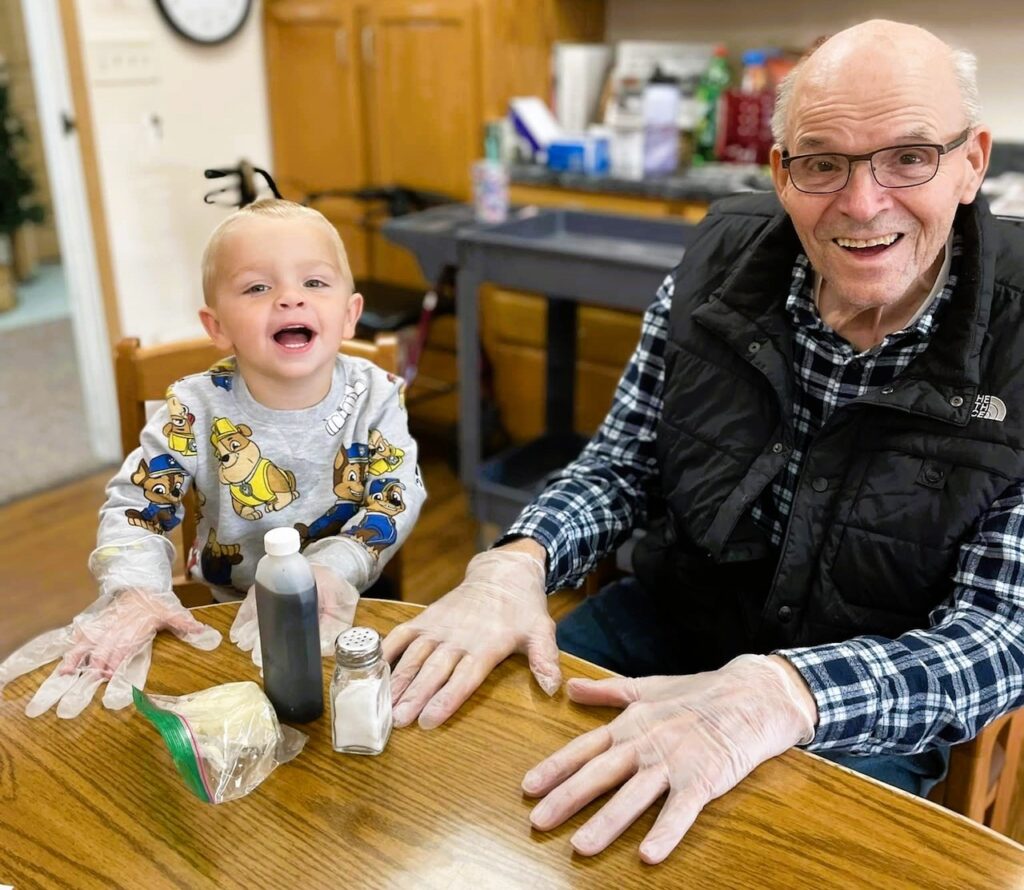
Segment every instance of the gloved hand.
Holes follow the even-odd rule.
[[[67,626],[46,632],[23,645],[0,664],[0,691],[10,681],[58,658],[62,660],[26,706],[26,715],[35,718],[57,704],[56,715],[62,718],[74,718],[90,703],[97,688],[106,679],[107,688],[102,700],[107,709],[120,709],[132,702],[132,686],[143,687],[151,663],[153,639],[161,629],[167,629],[184,641],[200,649],[209,650],[216,648],[222,639],[219,632],[195,619],[172,592],[146,591],[130,588],[113,595],[102,595]]]
[[[580,855],[593,855],[603,850],[665,792],[669,792],[656,822],[639,847],[642,860],[651,864],[663,861],[686,833],[706,803],[728,792],[759,764],[813,738],[817,712],[813,697],[795,669],[772,656],[742,655],[716,671],[677,677],[618,678],[598,681],[574,679],[568,684],[569,698],[578,703],[626,708],[608,725],[585,733],[526,773],[521,787],[530,796],[546,795],[530,814],[533,826],[543,831],[556,827],[601,794],[620,785],[618,792],[572,836],[571,844]]]
[[[318,596],[320,649],[322,657],[334,654],[335,641],[340,632],[351,627],[360,593],[351,583],[339,577],[325,566],[312,565]],[[253,663],[262,668],[262,658],[255,595],[255,585],[249,590],[238,611],[229,633],[230,640],[244,651],[251,651]]]
[[[544,563],[528,553],[498,549],[476,555],[468,564],[464,581],[413,619],[394,628],[383,641],[383,656],[390,662],[402,655],[392,674],[395,726],[406,726],[418,717],[421,728],[437,727],[451,716],[481,684],[491,670],[512,653],[525,653],[537,682],[546,693],[552,696],[562,682],[554,625],[546,606]]]

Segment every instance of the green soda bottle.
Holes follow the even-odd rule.
[[[704,103],[705,109],[704,116],[697,129],[694,159],[696,163],[715,160],[715,147],[717,131],[717,121],[719,98],[731,83],[731,73],[727,59],[727,48],[722,44],[717,44],[708,66],[701,78],[696,93],[698,98]]]

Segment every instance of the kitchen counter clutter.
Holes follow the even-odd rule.
[[[771,191],[773,187],[768,168],[764,165],[710,162],[685,168],[671,175],[634,180],[608,175],[594,175],[578,172],[556,171],[539,164],[514,164],[509,169],[510,183],[520,186],[540,187],[598,194],[630,196],[671,201],[710,202],[734,193],[748,191]],[[1024,143],[996,142],[993,147],[988,179],[1006,172],[1024,172]]]
[[[772,183],[766,167],[754,164],[731,164],[709,163],[699,166],[693,166],[672,175],[634,180],[606,175],[591,175],[575,172],[553,171],[541,165],[514,165],[510,167],[510,180],[513,185],[558,188],[602,194],[614,194],[672,201],[694,201],[709,202],[736,192],[772,190]]]

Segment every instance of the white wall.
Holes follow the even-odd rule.
[[[1024,141],[1024,115],[1019,86],[1024,79],[1024,3],[1019,0],[974,0],[968,3],[939,0],[902,0],[888,3],[877,0],[760,0],[716,0],[711,4],[696,0],[607,0],[606,40],[646,39],[726,42],[732,55],[749,48],[767,45],[806,47],[818,36],[837,32],[849,25],[874,17],[889,18],[924,26],[954,46],[972,50],[979,58],[979,84],[985,120],[992,127],[996,140]]]
[[[100,173],[123,333],[149,344],[202,334],[195,312],[201,303],[199,262],[207,234],[226,211],[203,204],[202,195],[213,186],[201,174],[206,167],[234,164],[241,156],[272,170],[261,26],[261,2],[257,1],[242,31],[224,45],[208,47],[188,43],[168,28],[151,0],[79,0],[77,7],[99,157]]]

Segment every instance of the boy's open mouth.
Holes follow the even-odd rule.
[[[309,344],[317,334],[311,329],[302,325],[291,325],[283,328],[273,335],[275,341],[286,348],[299,349]]]
[[[860,256],[873,256],[884,252],[903,238],[903,233],[896,232],[867,239],[844,238],[840,237],[833,239],[833,243],[850,253]]]

